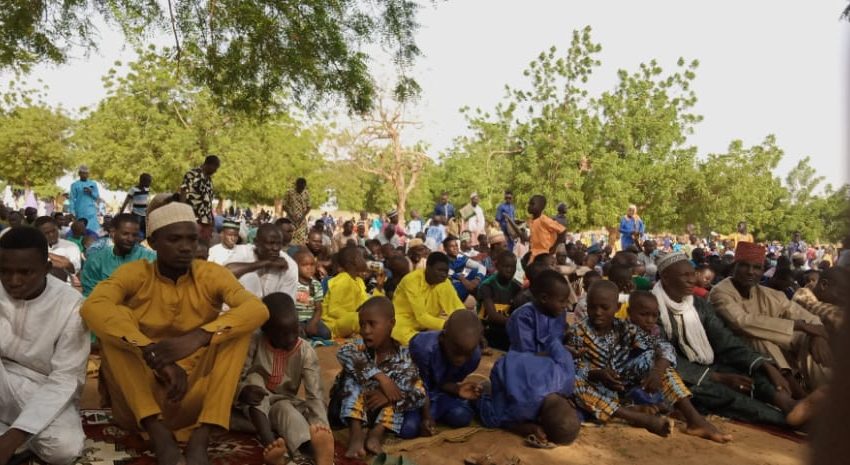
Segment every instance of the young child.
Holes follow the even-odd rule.
[[[358,310],[361,340],[343,345],[336,356],[342,367],[331,390],[329,411],[332,423],[336,425],[348,425],[350,432],[349,444],[346,456],[350,458],[364,458],[367,452],[378,454],[382,452],[382,443],[385,432],[389,430],[404,438],[418,437],[420,423],[431,414],[426,410],[421,414],[416,411],[427,404],[427,395],[417,369],[407,348],[401,346],[390,337],[395,323],[394,310],[391,301],[384,297],[373,297],[364,303]]]
[[[583,293],[579,298],[574,311],[576,321],[579,321],[586,317],[587,301],[587,293],[590,287],[597,281],[601,280],[602,278],[600,274],[594,270],[590,270],[585,272],[582,278],[582,287]]]
[[[599,281],[590,288],[588,296],[588,317],[570,328],[567,344],[576,356],[576,380],[575,393],[577,404],[604,424],[612,417],[620,418],[633,425],[641,427],[662,437],[669,436],[671,428],[669,419],[651,414],[638,407],[622,405],[620,395],[637,386],[651,393],[660,391],[666,402],[672,405],[684,417],[687,424],[686,433],[718,442],[728,442],[732,436],[723,434],[696,411],[689,399],[691,394],[673,367],[676,360],[675,352],[670,344],[626,321],[615,318],[618,307],[619,286],[610,281]],[[633,356],[635,352],[649,354],[645,357]]]
[[[434,215],[426,231],[425,245],[433,252],[439,251],[443,242],[447,236],[446,228],[444,225],[444,217],[438,215]]]
[[[424,420],[423,428],[429,430],[433,428],[433,422],[442,423],[454,428],[466,427],[472,422],[474,411],[471,402],[479,399],[481,392],[479,383],[464,380],[477,369],[481,358],[481,352],[478,346],[482,335],[482,327],[474,313],[467,311],[456,311],[448,319],[443,330],[420,332],[410,340],[409,350],[422,379],[429,397],[430,417]]]
[[[324,297],[324,292],[321,283],[315,279],[316,269],[316,261],[314,255],[306,248],[300,248],[293,257],[298,266],[299,280],[296,290],[295,303],[302,332],[302,336],[326,339],[331,339],[331,332],[322,320],[322,304]]]
[[[357,333],[359,326],[357,310],[371,296],[367,293],[365,282],[361,276],[365,274],[367,270],[366,262],[359,248],[353,247],[345,247],[337,254],[339,273],[328,282],[328,291],[324,301],[324,310],[322,316],[322,320],[331,331],[334,338],[347,338]],[[380,275],[377,280],[375,294],[382,295],[384,275]]]
[[[570,286],[566,279],[557,271],[549,269],[541,272],[533,279],[531,287],[532,301],[515,310],[511,315],[507,324],[507,331],[510,342],[510,349],[514,351],[535,353],[539,354],[548,351],[551,345],[562,346],[566,331],[566,310],[571,294]]]
[[[465,301],[470,294],[475,295],[481,281],[486,274],[486,268],[480,263],[460,253],[457,237],[450,236],[442,242],[446,254],[449,258],[450,279],[461,301]]]
[[[484,335],[489,346],[504,351],[509,349],[510,342],[507,335],[506,326],[515,297],[522,291],[522,285],[513,278],[516,272],[517,261],[516,257],[512,252],[504,251],[496,258],[496,273],[486,278],[479,287],[477,299],[478,305],[478,314],[484,325]]]
[[[314,455],[317,465],[331,465],[333,461],[334,441],[329,428],[320,379],[320,368],[318,358],[314,350],[307,341],[299,338],[299,321],[294,302],[287,294],[273,293],[262,299],[269,310],[270,317],[253,338],[239,387],[238,404],[250,419],[264,448],[264,460],[271,465],[281,465],[287,463],[287,448],[293,456],[307,451]],[[300,399],[297,395],[303,381],[306,399]]]
[[[611,264],[608,270],[608,280],[615,284],[619,288],[618,301],[619,307],[615,317],[619,319],[627,319],[629,314],[629,296],[631,292],[635,290],[635,285],[633,280],[632,269],[630,266]]]
[[[696,267],[697,283],[694,287],[694,295],[703,298],[707,298],[708,295],[715,277],[715,273],[711,267],[707,264],[701,264]]]

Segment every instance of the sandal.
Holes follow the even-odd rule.
[[[491,455],[487,455],[479,456],[471,456],[464,459],[464,465],[498,465]]]
[[[557,447],[554,443],[547,441],[542,441],[535,435],[531,434],[526,437],[524,441],[524,444],[529,447],[541,449],[552,449]]]

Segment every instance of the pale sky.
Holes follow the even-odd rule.
[[[847,182],[847,89],[850,45],[850,23],[837,20],[846,0],[797,1],[785,0],[760,0],[699,2],[675,0],[610,1],[476,0],[450,0],[427,3],[418,16],[422,26],[417,41],[424,54],[412,72],[423,87],[422,99],[411,113],[424,124],[406,139],[422,139],[431,145],[434,155],[451,145],[452,139],[468,133],[465,122],[458,110],[462,105],[490,110],[503,98],[505,85],[524,87],[523,69],[542,51],[555,44],[562,52],[568,47],[572,30],[591,25],[594,41],[602,44],[601,65],[592,81],[593,92],[609,89],[616,83],[616,69],[634,70],[640,62],[655,58],[664,69],[672,70],[679,56],[701,61],[694,87],[699,99],[696,112],[704,116],[691,139],[702,154],[725,151],[731,139],[741,138],[748,145],[760,142],[768,134],[773,133],[786,154],[777,174],[783,175],[802,157],[809,155],[816,170],[832,184]],[[100,79],[116,59],[132,59],[132,53],[122,49],[120,33],[104,31],[101,52],[60,67],[39,67],[33,75],[49,85],[48,101],[70,109],[94,104],[105,95]],[[390,68],[377,56],[375,65],[380,80]]]

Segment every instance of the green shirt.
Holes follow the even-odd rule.
[[[114,271],[122,265],[142,259],[152,262],[156,260],[156,253],[137,244],[133,248],[126,256],[117,256],[114,252],[114,247],[109,247],[98,250],[88,257],[82,269],[82,275],[81,279],[84,296],[88,297],[98,283],[110,277]]]

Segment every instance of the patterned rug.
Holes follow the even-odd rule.
[[[156,460],[149,448],[149,443],[137,434],[127,432],[112,424],[111,410],[82,410],[83,427],[86,434],[84,454],[76,465],[156,465]],[[263,464],[262,455],[262,448],[252,435],[243,433],[229,432],[223,435],[213,438],[210,450],[210,457],[213,465],[246,465]],[[337,441],[335,445],[335,465],[366,465],[364,461],[353,460],[344,458],[345,445]],[[308,460],[299,461],[297,465],[312,465],[312,461]],[[30,464],[41,464],[38,460]]]

